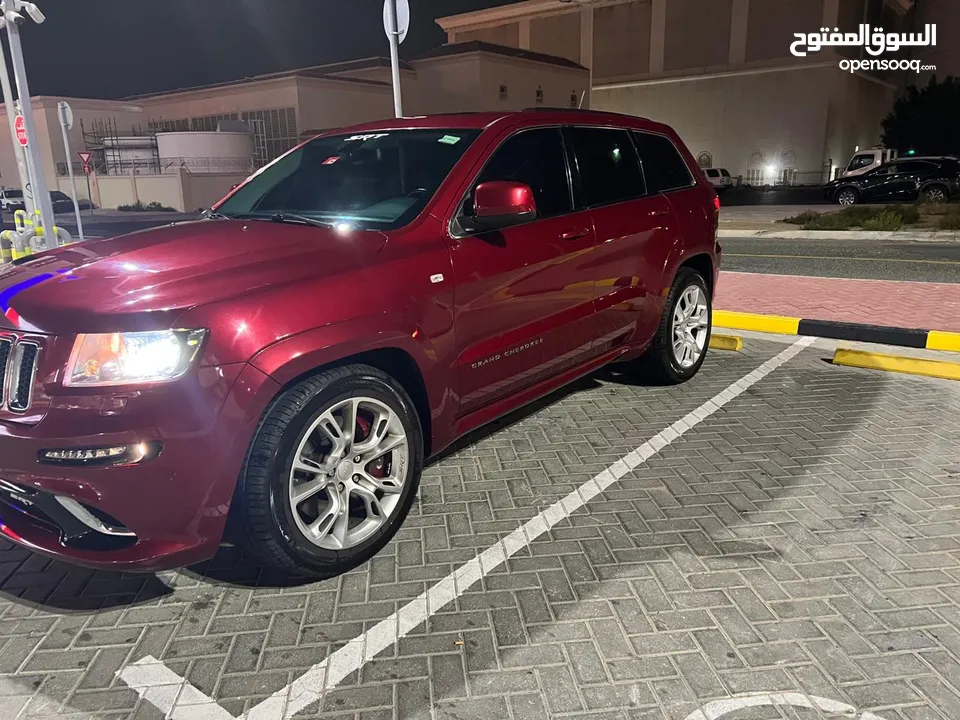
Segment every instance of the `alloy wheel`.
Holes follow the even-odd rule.
[[[943,203],[947,201],[946,195],[943,189],[935,186],[927,189],[925,192],[925,196],[928,202],[935,203]]]
[[[409,442],[400,417],[383,402],[367,397],[355,397],[337,402],[323,412],[313,421],[296,451],[289,477],[289,503],[298,529],[309,542],[328,550],[343,550],[355,547],[368,539],[382,527],[398,506],[409,460]]]
[[[673,348],[674,359],[681,368],[688,369],[692,367],[698,362],[705,351],[710,324],[708,304],[706,296],[700,285],[690,285],[682,293],[674,309],[672,326]]]
[[[838,197],[839,204],[845,206],[849,206],[855,204],[856,200],[856,195],[854,191],[850,190],[842,190]]]

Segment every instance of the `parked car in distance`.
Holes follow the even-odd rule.
[[[886,163],[861,175],[841,177],[823,186],[825,197],[842,205],[851,205],[856,203],[900,201],[907,202],[921,199],[931,202],[946,202],[960,195],[960,160],[953,157],[917,157],[913,156]]]
[[[18,210],[26,208],[22,189],[15,188],[0,188],[0,206],[5,214],[9,215]]]
[[[720,193],[734,185],[733,179],[728,171],[724,168],[708,168],[703,170],[708,180],[718,193]]]
[[[66,213],[72,213],[75,211],[73,200],[69,195],[61,191],[50,191],[53,210],[55,214]],[[87,210],[92,208],[91,202],[84,198],[79,198],[77,204],[79,210]]]
[[[0,536],[48,555],[92,567],[145,570],[183,566],[211,557],[228,535],[268,562],[292,573],[329,577],[373,557],[397,531],[412,505],[424,463],[464,434],[612,362],[666,384],[684,383],[698,372],[707,354],[721,253],[717,240],[719,200],[672,128],[639,118],[587,111],[533,110],[389,120],[321,135],[284,155],[237,187],[202,220],[51,250],[0,270],[0,374],[5,376],[0,422]]]

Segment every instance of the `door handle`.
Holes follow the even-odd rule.
[[[581,239],[589,235],[590,231],[589,229],[582,229],[565,232],[560,236],[562,240],[569,241]]]

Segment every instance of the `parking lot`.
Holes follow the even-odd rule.
[[[338,579],[304,585],[267,573],[229,549],[207,566],[153,576],[93,572],[56,563],[5,544],[0,555],[0,718],[200,720],[307,718],[634,718],[674,720],[855,718],[859,720],[956,720],[960,707],[960,384],[830,366],[833,341],[750,336],[742,353],[712,352],[697,379],[679,388],[647,387],[610,371],[596,375],[472,437],[426,470],[417,506],[394,542],[372,562]]]

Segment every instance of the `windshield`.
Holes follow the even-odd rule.
[[[422,211],[456,163],[479,134],[477,130],[399,130],[317,138],[269,165],[216,208],[217,214],[231,218],[302,218],[331,223],[347,222],[375,229],[395,229],[409,223]]]
[[[70,200],[70,197],[61,191],[51,191],[50,193],[52,201],[57,201]]]
[[[21,190],[8,189],[3,191],[4,196],[8,198],[22,198],[23,194]]]

